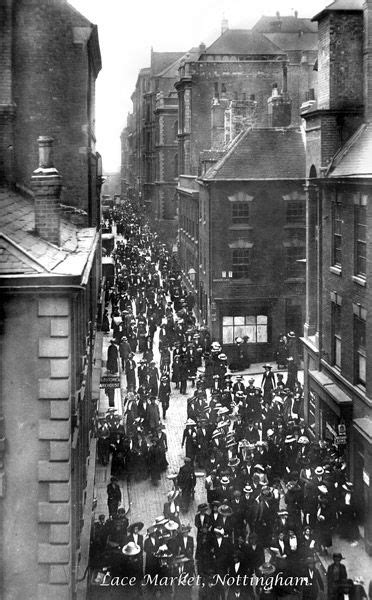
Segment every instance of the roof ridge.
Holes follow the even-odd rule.
[[[325,176],[328,176],[334,168],[336,168],[341,161],[346,156],[353,146],[354,144],[359,138],[368,126],[368,123],[362,123],[356,131],[335,154],[332,159],[326,171]]]
[[[250,127],[241,131],[228,145],[224,154],[217,162],[215,166],[211,167],[211,172],[212,170],[216,173],[223,167],[225,163],[239,144],[243,139],[253,128],[250,125]],[[206,174],[208,173],[209,169]]]

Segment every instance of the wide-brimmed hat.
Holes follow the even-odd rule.
[[[160,547],[158,549],[155,553],[154,551],[154,556],[158,558],[171,558],[173,555],[166,546],[164,548]]]
[[[141,547],[134,542],[128,542],[122,549],[122,553],[128,556],[133,556],[139,554],[141,551]]]
[[[196,426],[196,422],[192,419],[191,418],[187,419],[187,420],[185,424],[185,426]]]
[[[319,466],[315,468],[315,471],[314,471],[316,475],[322,475],[324,474],[324,470],[323,467]]]
[[[287,435],[285,438],[284,442],[287,443],[292,443],[296,441],[296,438],[292,435]]]
[[[199,512],[204,512],[208,510],[208,508],[209,508],[207,503],[202,503],[198,505],[197,510]]]
[[[246,493],[251,493],[253,490],[253,488],[249,485],[248,484],[243,488],[243,492]]]
[[[218,509],[219,514],[220,514],[223,516],[230,516],[233,514],[233,510],[232,509],[229,505],[225,504],[222,504]]]
[[[268,364],[264,364],[262,368],[265,368],[263,369],[267,368],[272,369],[272,365]]]
[[[240,459],[238,457],[234,457],[229,460],[228,465],[230,467],[237,467],[240,463]]]
[[[293,338],[294,336],[295,338],[295,332],[293,331],[291,331],[287,333],[287,337]]]
[[[221,360],[227,360],[227,358],[226,354],[222,353],[221,352],[218,356],[218,359]]]
[[[132,531],[136,527],[137,527],[139,532],[140,531],[143,529],[144,525],[144,523],[142,522],[135,522],[128,526],[128,531]]]
[[[223,476],[220,481],[222,485],[227,485],[231,482],[230,481],[229,477],[225,476]]]

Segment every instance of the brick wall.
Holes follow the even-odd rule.
[[[73,27],[91,28],[88,21],[70,8],[65,2],[53,2],[41,3],[35,0],[18,0],[14,10],[14,41],[13,81],[14,99],[17,106],[17,117],[15,125],[15,176],[18,183],[28,187],[31,175],[37,163],[37,147],[36,140],[39,135],[49,135],[55,139],[55,162],[64,181],[61,202],[88,210],[89,188],[88,174],[89,170],[89,114],[88,99],[91,92],[91,73],[88,61],[87,45],[74,37]]]
[[[319,23],[318,80],[318,108],[342,108],[351,107],[363,104],[363,22],[362,13],[334,11],[327,14]]]
[[[323,277],[322,325],[323,333],[323,345],[326,361],[332,364],[332,326],[331,315],[332,309],[331,292],[336,292],[342,299],[341,312],[342,316],[341,335],[342,343],[341,366],[341,373],[350,383],[354,384],[354,329],[353,304],[359,304],[368,310],[371,305],[371,293],[368,286],[364,287],[353,280],[355,255],[354,240],[354,194],[360,192],[365,193],[369,192],[364,188],[352,187],[339,184],[337,188],[337,197],[342,199],[342,266],[341,270],[332,269],[332,204],[336,197],[336,188],[324,188],[323,195],[323,230],[322,237]],[[367,282],[372,275],[371,264],[372,248],[368,240],[367,249]],[[367,358],[372,352],[372,334],[367,313]],[[372,225],[372,212],[369,204],[367,210],[367,231]],[[367,368],[367,395],[371,395],[372,385],[371,376]]]

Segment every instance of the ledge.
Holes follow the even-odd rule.
[[[342,269],[339,267],[334,266],[330,266],[329,269],[330,272],[338,276],[342,276]]]
[[[360,276],[354,275],[352,278],[353,282],[362,287],[366,287],[366,278]]]

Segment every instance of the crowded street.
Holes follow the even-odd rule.
[[[115,279],[106,283],[102,376],[119,387],[102,388],[97,417],[96,518],[91,541],[91,599],[142,594],[179,598],[255,598],[280,596],[315,599],[325,593],[334,600],[363,583],[370,567],[368,559],[354,563],[360,534],[353,505],[353,488],[346,476],[342,449],[315,440],[303,423],[302,378],[298,349],[290,331],[283,339],[274,363],[250,364],[249,356],[238,348],[244,339],[236,339],[236,360],[228,365],[222,346],[195,317],[192,295],[183,287],[176,261],[129,204],[109,216],[114,239]],[[344,568],[349,556],[353,558],[351,574]],[[179,576],[188,576],[187,585],[180,585]],[[132,576],[134,589],[127,583]]]

